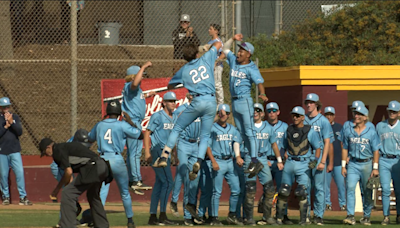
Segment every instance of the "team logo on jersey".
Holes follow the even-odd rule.
[[[321,130],[320,126],[312,126],[313,128],[316,132],[320,132],[320,128]]]
[[[369,139],[357,137],[355,138],[350,138],[350,142],[356,144],[369,144]]]
[[[172,130],[174,126],[174,124],[172,123],[164,123],[164,128],[162,129],[171,130]]]
[[[298,138],[299,137],[299,133],[294,133],[293,136],[293,138]]]
[[[233,136],[232,134],[220,134],[222,135],[217,135],[216,141],[227,141],[227,140],[231,141]]]
[[[247,78],[246,74],[244,72],[236,71],[232,69],[231,74],[232,77],[235,77],[243,79]]]
[[[257,140],[258,139],[268,139],[269,138],[269,134],[267,133],[256,133]]]
[[[277,136],[275,137],[279,138],[282,138],[284,136],[284,132],[277,132]]]

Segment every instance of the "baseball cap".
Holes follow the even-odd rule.
[[[397,112],[400,111],[400,103],[398,101],[394,100],[395,101],[390,101],[388,106],[387,109],[389,111],[393,111]]]
[[[309,93],[306,98],[305,101],[311,101],[315,102],[319,101],[319,96],[317,94],[313,93]]]
[[[240,44],[238,44],[239,47],[245,50],[251,54],[254,54],[254,47],[251,43],[247,42],[243,42]]]
[[[305,111],[302,107],[298,106],[297,106],[292,109],[291,114],[298,114],[303,116],[305,115]]]
[[[8,97],[3,97],[1,98],[0,99],[0,106],[10,106],[11,105],[10,101]]]
[[[256,109],[257,108],[262,110],[262,112],[264,112],[264,108],[262,104],[258,103],[255,103],[254,105],[254,109]]]
[[[352,111],[355,112],[359,113],[365,116],[368,116],[369,111],[368,110],[365,106],[360,106],[358,107],[354,110]]]
[[[271,103],[268,103],[266,107],[268,111],[268,109],[275,109],[279,110],[279,108],[278,104],[274,102],[269,102]]]
[[[164,93],[163,100],[167,101],[170,100],[176,101],[177,100],[176,95],[174,92],[167,92],[165,95]]]
[[[327,114],[325,113],[330,113],[335,114],[335,108],[330,106],[329,106],[325,108],[324,113]]]
[[[130,67],[127,69],[127,76],[131,75],[135,75],[139,72],[141,68],[138,66],[134,65]],[[144,76],[146,73],[147,72],[143,72]]]
[[[41,156],[39,157],[43,157],[45,154],[45,150],[53,141],[49,138],[44,138],[40,141],[39,145],[39,149],[41,153]]]
[[[225,104],[220,105],[218,107],[218,111],[224,110],[225,112],[229,112],[230,114],[231,111],[229,105]]]
[[[190,16],[187,14],[182,14],[180,20],[181,21],[185,21],[190,22]]]
[[[360,106],[364,106],[365,108],[365,105],[362,101],[358,100],[354,101],[353,102],[351,108],[354,109],[355,109]]]

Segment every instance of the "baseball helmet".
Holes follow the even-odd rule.
[[[85,146],[89,148],[92,144],[89,142],[88,131],[84,129],[79,129],[79,131],[78,129],[74,135],[73,142],[79,142]]]
[[[121,110],[121,105],[119,101],[110,101],[107,105],[106,111],[107,115],[113,115],[111,114],[117,115],[121,115],[122,109]]]

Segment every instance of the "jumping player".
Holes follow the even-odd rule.
[[[176,96],[174,92],[169,92],[164,94],[162,104],[163,109],[155,113],[151,116],[149,124],[146,130],[144,138],[145,148],[145,160],[151,163],[153,158],[158,158],[160,155],[173,128],[177,118],[177,116],[173,114],[176,106]],[[173,180],[170,165],[170,160],[168,157],[167,167],[158,168],[153,167],[156,177],[151,197],[149,225],[174,225],[176,224],[168,219],[166,213],[166,209],[168,201],[173,185]],[[157,212],[158,204],[160,204],[160,212],[159,221],[157,218]],[[150,136],[151,138],[151,150],[150,147]],[[157,160],[153,161],[157,163]]]
[[[142,126],[141,124],[145,116],[146,109],[146,105],[145,98],[155,95],[155,92],[151,92],[147,94],[143,94],[143,92],[140,87],[141,79],[142,81],[145,69],[152,66],[152,62],[146,62],[141,68],[137,66],[132,66],[127,69],[127,75],[125,78],[126,82],[122,91],[123,98],[122,107],[122,111],[126,112],[130,117],[130,118],[139,130],[142,130]],[[152,188],[151,186],[145,185],[142,181],[140,170],[140,159],[142,154],[143,142],[144,141],[132,138],[128,137],[126,141],[127,151],[127,162],[129,178],[129,185],[132,191],[139,195],[145,194],[140,190],[148,190]]]
[[[342,221],[346,224],[354,225],[356,222],[354,217],[355,209],[355,192],[356,184],[360,181],[360,186],[363,197],[362,196],[364,217],[359,221],[363,225],[371,225],[370,219],[371,211],[373,207],[372,194],[372,190],[367,188],[368,178],[379,175],[379,149],[381,149],[381,143],[377,132],[373,129],[366,126],[366,122],[368,122],[368,109],[363,106],[359,106],[354,111],[355,113],[354,118],[356,125],[354,128],[347,128],[343,135],[342,166],[342,175],[346,178],[347,202],[347,217]],[[346,169],[347,157],[351,157]]]
[[[245,171],[246,173],[250,173],[251,176],[254,176],[263,169],[263,165],[257,161],[257,149],[254,125],[254,115],[253,100],[250,94],[252,83],[256,84],[260,93],[259,96],[264,102],[268,102],[263,84],[264,81],[257,66],[250,59],[254,52],[254,48],[252,44],[245,42],[239,44],[239,50],[236,56],[229,50],[234,40],[241,41],[243,37],[242,34],[237,34],[230,39],[225,44],[224,51],[231,69],[230,80],[230,90],[232,101],[232,109],[235,123],[245,142],[245,147],[249,148],[251,158],[251,162]]]
[[[276,210],[276,216],[278,224],[282,222],[287,205],[288,199],[290,195],[292,183],[294,182],[293,175],[298,185],[294,193],[299,198],[300,214],[300,225],[308,225],[312,223],[307,219],[308,211],[308,206],[309,202],[307,189],[309,188],[311,181],[311,171],[309,167],[310,162],[315,159],[314,155],[312,154],[314,149],[318,153],[320,153],[321,148],[320,138],[312,126],[308,125],[304,125],[305,113],[304,109],[299,106],[293,108],[291,113],[293,122],[293,124],[288,127],[284,144],[288,154],[288,159],[283,170],[281,185],[278,194],[278,200]]]
[[[198,49],[195,44],[188,44],[183,49],[183,53],[185,60],[189,62],[183,66],[173,77],[169,83],[168,88],[171,89],[177,85],[182,84],[188,89],[190,94],[194,97],[192,102],[190,104],[179,116],[174,128],[171,133],[161,155],[154,164],[157,167],[165,167],[167,164],[167,159],[169,155],[176,143],[180,133],[191,123],[200,116],[201,121],[200,140],[198,157],[198,161],[193,166],[193,170],[190,175],[191,180],[197,179],[196,178],[202,162],[205,157],[208,142],[215,115],[216,106],[215,93],[214,64],[218,54],[218,50],[223,46],[220,42],[215,42],[211,48],[203,56],[199,58]]]
[[[391,184],[392,179],[393,181],[394,190],[396,197],[396,205],[397,215],[396,220],[397,224],[400,224],[400,179],[399,175],[400,171],[400,142],[399,144],[400,136],[400,125],[398,120],[400,108],[400,103],[397,101],[391,101],[387,107],[388,115],[388,119],[377,124],[376,129],[382,143],[382,147],[380,149],[379,170],[382,193],[382,201],[384,218],[381,225],[390,225],[390,206]]]

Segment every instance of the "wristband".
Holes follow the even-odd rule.
[[[266,96],[266,94],[260,94],[260,96]]]
[[[373,163],[373,168],[374,170],[378,170],[378,168],[379,164],[377,163]]]
[[[347,162],[345,161],[347,160],[342,160],[341,163],[342,161],[342,166],[343,168],[346,167]]]
[[[278,163],[282,163],[283,161],[282,162],[282,157],[277,157],[277,161]]]

